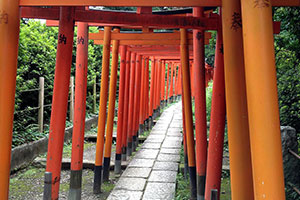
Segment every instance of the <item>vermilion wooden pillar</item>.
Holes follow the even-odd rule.
[[[176,95],[177,97],[179,95],[180,87],[180,78],[181,74],[180,76],[181,68],[182,67],[178,66],[177,83],[176,82],[177,86]],[[192,99],[193,97],[193,95],[191,94]],[[192,86],[191,88],[191,93],[192,91]]]
[[[171,62],[170,65],[171,63],[171,68],[170,66],[171,70],[170,85],[169,97],[171,100],[172,101],[173,100],[173,96],[174,84],[174,63]]]
[[[154,111],[155,109],[155,118],[157,117],[159,106],[159,102],[160,94],[159,90],[160,82],[159,83],[160,77],[160,68],[161,70],[160,64],[160,60],[157,60],[157,63],[155,71],[155,98]]]
[[[160,104],[159,103],[160,107],[162,105],[163,95],[163,62],[161,59],[160,66],[160,82],[159,80],[160,86],[159,88],[160,96],[159,100]]]
[[[190,70],[191,84],[191,90],[192,100],[194,97],[194,78],[193,73],[194,75],[193,70],[193,65],[194,64],[190,63]],[[178,94],[178,91],[177,92]]]
[[[194,139],[193,126],[192,108],[191,103],[191,89],[190,82],[189,63],[188,44],[187,35],[187,31],[184,29],[180,29],[181,41],[180,49],[181,53],[181,61],[182,73],[183,93],[184,113],[185,117],[186,135],[187,148],[189,167],[190,183],[191,195],[190,199],[196,199],[197,194],[196,183],[196,174],[195,151]]]
[[[181,70],[182,72],[182,68],[183,67],[179,66],[179,95],[182,95],[182,91],[183,93],[182,88],[182,74]]]
[[[183,136],[182,134],[183,139],[184,155],[184,176],[187,180],[188,171],[189,172],[188,155],[187,145],[186,130],[185,118],[184,103],[184,98],[182,98],[182,113],[183,129]]]
[[[2,40],[0,47],[0,156],[1,160],[0,171],[0,197],[4,199],[8,199],[9,189],[10,164],[11,160],[11,153],[12,137],[13,127],[14,105],[15,99],[16,77],[17,65],[18,51],[19,29],[19,25],[20,21],[19,16],[19,1],[15,0],[1,0],[0,3],[1,22],[0,25],[0,37]]]
[[[120,70],[119,89],[119,94],[118,109],[118,113],[117,132],[116,145],[116,149],[115,166],[114,171],[117,175],[121,173],[121,165],[122,145],[122,140],[124,136],[123,133],[123,123],[124,119],[123,118],[125,107],[124,102],[125,98],[125,89],[126,69],[126,50],[127,46],[121,46],[120,49],[121,62],[120,63]]]
[[[285,199],[285,193],[282,154],[281,147],[281,137],[280,128],[276,73],[275,60],[274,43],[272,21],[272,5],[271,1],[251,1],[241,0],[242,15],[243,23],[243,37],[245,64],[245,71],[247,95],[248,113],[249,120],[250,140],[253,172],[254,194],[254,198],[259,200],[262,199]],[[258,48],[256,44],[260,44]]]
[[[248,120],[247,99],[246,92],[245,73],[243,48],[242,25],[239,21],[235,21],[232,16],[241,16],[241,6],[239,0],[224,0],[222,8],[222,16],[224,43],[224,58],[226,103],[227,113],[228,135],[229,156],[230,162],[231,195],[233,199],[254,199],[253,183],[252,176],[252,168]],[[237,20],[241,20],[241,18],[237,18]]]
[[[180,67],[179,65],[177,70],[176,74],[177,72],[175,83],[175,92],[174,92],[176,99],[178,98],[179,84],[180,79],[179,81],[180,75]],[[191,91],[192,93],[192,89],[191,87]]]
[[[94,178],[94,186],[93,191],[96,195],[97,194],[101,192],[103,161],[104,139],[105,131],[106,111],[108,95],[108,84],[109,74],[110,54],[111,32],[111,27],[105,27],[104,30],[104,41],[103,48],[102,67],[101,80],[100,103],[99,107],[98,128],[97,134],[96,153],[95,159]]]
[[[168,101],[169,97],[169,93],[170,89],[168,88],[170,88],[169,83],[170,85],[170,63],[167,63],[167,76],[166,91],[166,101]]]
[[[113,134],[114,119],[115,109],[117,78],[118,69],[119,47],[119,41],[117,40],[113,40],[112,43],[112,60],[110,78],[109,96],[109,100],[108,111],[106,133],[105,141],[105,145],[103,169],[103,180],[108,182],[109,178],[110,164],[111,157],[111,153]],[[120,32],[119,28],[114,30],[115,34]]]
[[[69,87],[71,66],[72,60],[73,41],[74,31],[74,22],[73,18],[74,14],[74,7],[60,7],[60,13],[59,32],[58,39],[57,54],[55,72],[51,117],[50,122],[49,137],[46,169],[45,176],[44,199],[58,199],[59,188],[61,167],[62,155],[64,140],[65,127],[67,112]]]
[[[153,114],[155,101],[154,102],[155,98],[155,72],[156,68],[155,63],[155,59],[152,59],[151,62],[151,78],[150,95],[150,102],[149,107],[150,123],[149,121],[150,125],[149,127],[152,128],[153,122],[153,116],[154,118]]]
[[[177,69],[178,65],[176,64],[175,63],[174,70],[174,81],[173,85],[174,83],[173,87],[174,89],[173,94],[173,98],[175,98],[176,100],[177,94],[176,95],[177,91],[178,84],[177,86],[178,78],[178,73]]]
[[[156,116],[156,112],[157,96],[157,72],[159,68],[158,63],[158,61],[154,59],[154,83],[153,98],[153,118],[154,120]]]
[[[142,56],[141,55],[137,55],[136,57],[135,76],[134,95],[134,104],[133,123],[133,138],[132,145],[133,151],[136,151],[137,144],[138,138],[137,140],[138,134],[138,130],[139,122],[138,118],[139,114],[140,102],[141,78],[141,69],[142,65],[141,64],[142,60]]]
[[[142,56],[141,71],[141,81],[140,96],[139,113],[138,121],[139,127],[139,129],[138,134],[140,135],[143,131],[143,126],[145,118],[144,119],[145,113],[145,96],[146,94],[145,89],[146,79],[145,81],[146,76],[145,71],[146,73],[145,66],[145,58],[146,57]],[[138,146],[138,143],[137,144]]]
[[[164,75],[164,61],[161,62],[160,78],[160,104],[162,107],[162,103],[164,102],[162,102],[164,99],[164,85],[165,81],[163,80],[165,80]]]
[[[193,30],[193,44],[194,70],[193,72],[194,80],[195,112],[195,120],[196,142],[196,160],[197,182],[197,200],[204,200],[205,184],[206,176],[207,154],[207,132],[206,109],[206,98],[205,75],[205,69],[204,40],[205,42],[204,33],[206,33],[202,30]],[[193,8],[193,17],[203,17],[203,8]]]
[[[168,73],[168,68],[169,70],[168,66],[166,70],[166,68],[167,64],[165,60],[164,65],[164,74],[163,72],[164,78],[164,100],[165,104],[167,104],[168,94],[168,80],[169,78],[167,74],[167,78],[166,76],[166,72]]]
[[[157,80],[157,104],[158,116],[160,112],[160,108],[161,92],[161,84],[162,72],[161,74],[162,68],[162,62],[163,61],[159,60],[158,65]]]
[[[149,75],[149,64],[150,60],[148,56],[146,59],[146,76],[145,80],[146,82],[146,86],[144,87],[146,87],[145,91],[146,89],[145,100],[145,115],[146,123],[150,124],[150,122],[149,118],[150,120],[149,104],[150,101],[149,100],[150,90],[149,92],[150,88],[150,85],[149,87],[150,82]]]
[[[75,89],[75,98],[73,130],[72,139],[71,169],[70,182],[69,199],[81,199],[82,173],[83,160],[84,140],[85,121],[86,111],[86,103],[87,81],[87,76],[88,54],[88,23],[78,22],[77,44],[76,61]]]
[[[177,83],[176,81],[177,86],[176,89],[177,87],[176,91],[176,95],[178,98],[180,87],[180,74],[181,70],[180,72],[180,66],[178,66],[177,77]],[[193,99],[192,93],[191,92],[191,98],[192,97]],[[192,85],[191,86],[191,91],[192,92]]]
[[[160,113],[161,102],[162,96],[162,60],[160,60],[159,64],[158,79],[158,92],[157,90],[158,94],[157,103],[159,111],[158,112]]]
[[[225,97],[224,74],[223,51],[222,33],[219,29],[217,36],[217,40],[215,58],[215,69],[213,87],[212,101],[211,110],[211,119],[210,124],[208,152],[207,165],[207,173],[205,195],[205,199],[211,199],[211,189],[218,189],[218,199],[219,199],[221,179],[222,165],[223,147],[224,139],[225,117]]]
[[[162,95],[161,96],[161,100],[164,106],[165,94],[165,82],[166,84],[165,77],[165,61],[163,61],[162,64],[162,80],[161,89]]]
[[[134,100],[135,82],[136,61],[136,53],[131,53],[131,57],[130,74],[130,78],[129,93],[129,97],[128,120],[128,124],[127,143],[127,155],[130,156],[132,155],[132,150],[133,132],[134,124],[133,120],[134,110]]]
[[[129,100],[129,92],[130,78],[130,74],[131,70],[130,69],[131,53],[132,52],[128,51],[126,53],[126,61],[125,82],[125,86],[124,105],[123,121],[122,136],[122,160],[125,161],[127,160],[127,147],[128,129],[128,118]]]

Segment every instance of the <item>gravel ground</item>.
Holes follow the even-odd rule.
[[[11,176],[10,183],[10,192],[9,199],[23,200],[26,199],[35,200],[42,199],[43,193],[45,165],[37,163],[33,163],[25,169],[19,171]],[[114,174],[110,172],[110,181],[102,184],[102,189],[103,193],[96,195],[93,194],[93,170],[85,169],[87,170],[83,170],[82,191],[82,199],[89,200],[96,200],[106,199],[117,181],[118,177],[114,176]],[[60,194],[59,199],[67,199],[68,195],[69,188],[70,172],[69,170],[62,170],[61,174],[60,189]],[[87,144],[84,153],[84,159],[94,161],[95,153],[95,144]],[[70,143],[64,150],[64,157],[69,157],[70,153]],[[114,152],[111,153],[114,155]]]

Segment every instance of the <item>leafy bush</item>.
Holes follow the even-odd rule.
[[[210,81],[207,88],[206,89],[206,108],[207,118],[207,122],[210,122],[211,112],[212,95],[213,83],[213,81]]]
[[[286,126],[291,126],[297,130],[298,136],[298,143],[299,145],[300,133],[300,65],[300,7],[280,7],[278,8],[274,8],[274,20],[281,21],[281,30],[280,34],[275,36],[275,53],[276,57],[278,92],[280,115],[280,119],[281,125]],[[288,183],[286,183],[286,199],[294,199],[299,198],[299,194],[296,193]]]
[[[299,134],[300,130],[300,63],[300,8],[298,7],[293,8],[285,7],[281,7],[274,10],[274,19],[277,21],[281,21],[281,33],[275,36],[275,46],[276,60],[277,70],[278,90],[280,110],[280,117],[281,125],[288,125],[294,127]]]
[[[45,96],[44,103],[49,106],[45,107],[44,120],[46,125],[50,120],[52,96],[56,56],[56,51],[58,31],[58,27],[48,27],[39,21],[31,20],[21,20],[20,30],[19,50],[16,88],[14,125],[13,142],[13,146],[15,146],[35,140],[45,136],[45,133],[39,133],[37,129],[37,116],[38,110],[33,108],[38,107],[38,90],[31,91],[38,88],[39,77],[45,77]],[[102,57],[102,47],[94,45],[93,41],[89,41],[88,72],[87,112],[91,112],[92,108],[93,96],[92,98],[94,80],[100,81],[100,76]],[[75,77],[76,51],[76,43],[74,42],[72,65],[71,71],[71,75]],[[96,27],[90,27],[90,32],[96,32],[98,31]],[[74,40],[76,42],[77,29],[75,27]],[[99,85],[97,89],[99,90]]]

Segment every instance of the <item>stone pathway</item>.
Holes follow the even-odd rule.
[[[135,200],[144,199],[142,200],[159,199],[170,200],[175,198],[176,177],[180,160],[180,155],[182,140],[181,129],[182,131],[182,120],[181,101],[166,109],[162,114],[146,140],[129,164],[126,170],[125,170],[107,200]]]

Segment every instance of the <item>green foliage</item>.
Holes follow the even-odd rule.
[[[211,32],[211,33],[212,36],[210,40],[209,45],[205,45],[205,62],[209,65],[213,67],[214,67],[215,52],[216,42],[216,38],[217,32],[215,31],[208,31]]]
[[[58,27],[48,27],[39,21],[31,20],[21,20],[19,46],[18,63],[16,88],[14,124],[13,145],[14,146],[33,141],[45,136],[45,133],[39,133],[37,128],[38,98],[38,90],[31,91],[39,88],[39,77],[45,77],[45,95],[44,104],[49,106],[45,107],[44,114],[44,122],[47,124],[50,120],[52,97],[56,57],[56,51],[58,31]],[[99,45],[94,45],[93,41],[89,41],[88,71],[87,106],[87,111],[91,113],[92,109],[93,96],[92,98],[94,79],[99,83],[100,77],[101,66],[102,60],[102,47]],[[74,43],[73,54],[73,59],[71,71],[71,75],[75,77],[76,49],[76,43]],[[98,32],[97,28],[91,27],[89,32]],[[76,41],[77,29],[76,27],[74,35],[74,41]],[[97,91],[99,92],[99,87],[97,87]]]
[[[188,173],[186,178],[183,171],[181,168],[185,167],[184,166],[185,159],[184,156],[184,149],[182,145],[180,153],[180,163],[179,168],[180,168],[178,175],[177,173],[176,182],[177,187],[176,190],[175,199],[178,200],[186,200],[190,199],[190,188],[189,179],[189,175]]]
[[[280,121],[281,125],[286,126],[291,126],[297,130],[298,134],[298,142],[300,137],[300,68],[300,7],[280,7],[278,8],[274,8],[274,21],[281,21],[281,30],[280,34],[275,36],[275,49],[277,72],[278,91],[280,114]],[[287,199],[294,199],[299,198],[299,194],[292,190],[290,186],[286,185],[286,195]]]
[[[207,88],[206,89],[206,108],[207,118],[207,122],[210,122],[211,112],[212,95],[213,83],[213,81],[210,81]]]
[[[295,128],[297,132],[300,132],[300,109],[299,111],[300,103],[300,25],[300,8],[298,7],[293,8],[285,7],[281,7],[279,8],[275,8],[274,17],[275,21],[281,21],[281,33],[275,36],[275,48],[276,58],[277,72],[278,88],[280,111],[280,117],[281,125],[287,125],[291,126]]]
[[[175,199],[178,200],[189,200],[190,198],[190,191],[189,182],[189,178],[187,179],[185,179],[184,174],[181,172],[180,171],[177,175],[176,181],[177,183],[176,194]]]
[[[37,123],[37,110],[23,111],[24,109],[33,108],[38,106],[38,90],[25,92],[24,91],[38,88],[39,77],[45,77],[45,104],[51,103],[54,74],[54,70],[56,54],[56,45],[58,30],[56,27],[47,27],[38,21],[31,20],[25,21],[23,20],[20,26],[20,30],[18,60],[18,65],[16,83],[15,109],[16,111],[14,118],[13,146],[15,146],[39,139],[46,135],[38,132]],[[46,108],[45,111],[45,119],[49,121],[50,109]]]

